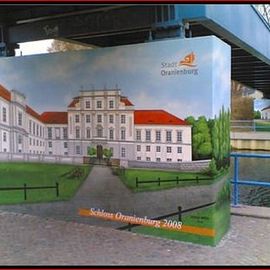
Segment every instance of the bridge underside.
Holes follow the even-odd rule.
[[[191,25],[192,32],[194,37],[198,36],[215,35],[231,46],[232,52],[232,66],[231,75],[232,79],[240,82],[252,88],[259,90],[263,92],[265,98],[270,98],[270,66],[266,63],[231,41],[218,33],[208,28],[202,24],[198,22],[192,22]]]
[[[227,43],[232,47],[232,79],[240,82],[252,88],[262,91],[266,98],[270,98],[270,67],[268,62],[254,54],[241,42],[238,42],[224,31],[214,22],[205,18],[196,20],[185,20],[189,22],[189,27],[184,28],[184,25],[176,13],[175,5],[165,5],[161,6],[147,5],[143,6],[129,5],[124,6],[118,5],[112,5],[56,6],[7,6],[0,6],[0,21],[1,37],[0,50],[4,56],[13,56],[18,43],[37,40],[55,38],[103,47],[138,43],[165,38],[169,38],[182,36],[187,38],[200,36],[215,35]]]

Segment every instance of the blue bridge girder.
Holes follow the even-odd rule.
[[[178,37],[189,38],[198,36],[215,35],[232,46],[232,79],[239,81],[255,89],[261,90],[266,97],[270,97],[270,31],[269,26],[262,18],[253,6],[248,4],[238,5],[221,4],[223,5],[191,4],[151,5],[75,5],[60,6],[55,5],[37,6],[30,5],[18,6],[0,6],[0,52],[5,56],[13,56],[18,43],[30,41],[54,38],[64,39],[76,42],[95,45],[101,47],[137,43],[168,38]]]

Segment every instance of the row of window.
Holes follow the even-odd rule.
[[[146,130],[145,131],[145,141],[152,141],[152,130],[148,129]],[[169,130],[166,130],[166,142],[172,142],[172,139],[173,131]],[[160,142],[161,140],[161,130],[156,130],[155,133],[155,140],[156,142]],[[138,141],[142,141],[142,130],[138,129],[136,131],[136,140]],[[182,142],[182,131],[176,131],[176,138],[177,142]]]
[[[61,128],[54,128],[54,131],[55,139],[61,139]],[[68,131],[66,127],[63,127],[62,130],[62,139],[68,139]],[[47,129],[47,133],[48,139],[52,139],[53,137],[53,129],[52,127],[48,127]]]
[[[39,133],[41,137],[42,135],[42,127],[37,124],[36,125],[34,121],[33,124],[31,120],[29,122],[29,131],[31,134],[39,136]],[[22,126],[23,124],[23,116],[22,112],[18,112],[17,117],[17,122],[18,126]],[[2,109],[2,122],[6,123],[7,121],[7,109],[8,108],[4,107]],[[32,132],[33,130],[33,134]]]
[[[96,129],[96,136],[100,138],[102,138],[104,134],[104,130],[102,126],[98,126]],[[80,140],[81,136],[81,128],[76,126],[75,131],[75,138]],[[121,128],[120,133],[120,140],[126,140],[126,130],[125,128]],[[166,131],[166,142],[172,142],[172,131]],[[110,140],[114,140],[114,139],[115,132],[113,128],[109,129],[109,138]],[[151,141],[151,130],[146,130],[146,141]],[[182,142],[182,131],[177,131],[177,142]],[[161,131],[156,131],[156,142],[160,142],[161,140]],[[86,137],[87,139],[91,138],[91,130],[90,128],[86,128]],[[141,134],[141,130],[136,130],[136,139],[137,141],[141,141],[141,136],[138,136],[138,134]],[[48,132],[48,138],[50,139],[52,138],[51,133]],[[63,138],[66,139],[66,137]]]
[[[154,151],[154,145],[151,150],[151,145],[146,145],[145,147],[145,151],[148,152]],[[169,146],[166,146],[166,152],[168,153],[172,153],[173,147]],[[177,151],[178,154],[182,153],[182,147],[178,146],[179,147],[175,147]],[[157,152],[161,152],[161,146],[155,146],[156,153]],[[137,145],[137,152],[141,152],[142,151],[142,147],[141,145]]]
[[[44,146],[44,142],[42,142],[42,141],[30,138],[29,139],[29,145],[32,146],[30,145],[37,146]],[[22,144],[23,140],[23,139],[22,135],[19,134],[17,138],[18,144]],[[2,140],[3,142],[7,142],[7,133],[5,132],[3,132],[2,136]]]
[[[96,103],[96,108],[98,109],[102,109],[103,107],[103,101],[99,100],[97,100]],[[114,100],[109,100],[108,105],[108,106],[110,109],[114,109],[115,108],[115,104]],[[86,109],[90,109],[91,107],[91,102],[90,100],[86,100],[85,103],[85,107]]]
[[[44,135],[44,128],[42,126],[35,122],[31,120],[29,120],[29,132],[31,135],[43,137]]]
[[[150,157],[146,157],[145,160],[144,159],[143,160],[141,156],[137,156],[137,160],[139,161],[150,161],[150,162],[152,161],[161,162],[161,158],[160,157],[154,158],[154,159]],[[168,162],[172,162],[172,159],[170,158],[168,158],[165,160],[164,161]],[[177,159],[177,162],[182,162],[182,159]]]
[[[49,151],[48,154],[51,155],[54,153],[51,151]],[[68,152],[64,152],[64,155],[68,155]]]
[[[30,134],[38,136],[43,137],[44,130],[42,126],[38,125],[38,124],[31,120],[29,120],[29,132]],[[22,112],[18,112],[17,117],[17,122],[18,126],[22,126],[23,124],[23,116]],[[8,108],[4,107],[2,109],[2,120],[5,124],[7,121],[7,109]]]
[[[4,132],[2,134],[2,140],[3,142],[7,142],[7,134],[8,133]],[[22,135],[19,134],[17,138],[18,144],[22,144],[22,139],[23,141]]]
[[[97,114],[96,118],[96,122],[98,123],[102,123],[103,121],[103,115],[101,114]],[[126,115],[120,115],[120,122],[121,124],[125,124],[126,122]],[[85,117],[85,122],[87,123],[91,123],[91,116],[90,114],[86,114]],[[80,120],[80,116],[81,115],[77,114],[75,116],[75,123],[80,123],[81,119]],[[109,123],[113,124],[114,122],[114,115],[109,115]]]
[[[45,152],[43,151],[39,151],[35,150],[31,151],[33,150],[29,150],[30,155],[31,153],[36,154],[45,154]]]
[[[98,126],[96,129],[96,136],[99,138],[103,138],[104,132],[103,132],[104,130],[102,126]],[[120,133],[120,140],[126,140],[126,130],[125,128],[121,128]],[[114,140],[115,136],[115,133],[114,129],[109,129],[109,140]],[[76,139],[80,139],[81,131],[80,132],[80,127],[76,127],[75,130],[75,137]],[[89,139],[91,138],[91,130],[90,128],[86,128],[86,138]]]
[[[7,109],[6,107],[2,107],[2,122],[6,123],[7,121]],[[17,124],[20,126],[22,126],[22,119],[23,117],[22,112],[18,112],[17,117]]]
[[[36,139],[29,138],[29,145],[32,146],[32,145],[35,146],[45,146],[45,142],[40,140]]]
[[[67,142],[63,142],[63,144],[64,148],[68,148],[68,143]],[[52,141],[48,141],[48,147],[51,148],[52,148]]]

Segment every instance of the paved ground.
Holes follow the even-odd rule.
[[[269,219],[256,218],[239,216],[232,216],[232,225],[230,231],[217,247],[209,247],[151,237],[112,229],[92,226],[86,224],[48,219],[23,214],[0,211],[0,265],[227,265],[270,265],[270,237],[270,224]]]
[[[265,218],[269,219],[269,223],[270,221],[270,208],[268,207],[263,207],[244,205],[237,205],[236,207],[232,207],[231,209],[231,213],[235,215],[241,216],[256,217]]]
[[[189,187],[185,189],[173,189],[160,192],[142,193],[135,194],[129,191],[117,178],[112,176],[108,168],[94,167],[90,175],[74,198],[69,202],[62,202],[42,204],[29,204],[14,206],[0,206],[0,265],[149,265],[194,265],[227,264],[231,265],[270,264],[270,223],[268,219],[238,216],[232,216],[232,229],[216,248],[209,247],[145,236],[113,229],[93,226],[88,224],[116,227],[120,224],[105,222],[100,219],[78,217],[77,211],[79,207],[98,207],[110,212],[119,211],[126,213],[134,212],[137,216],[149,213],[156,212],[152,215],[163,214],[175,210],[175,205],[181,205],[185,208],[192,205],[206,203],[214,199],[208,194],[214,194],[219,187],[220,183],[209,187]],[[148,212],[143,211],[147,207],[151,206]],[[162,202],[162,206],[157,204],[157,202]]]
[[[105,211],[114,213],[119,211],[123,214],[135,215],[139,217],[147,216],[149,218],[165,215],[177,211],[177,207],[180,206],[184,209],[209,203],[215,201],[215,195],[223,184],[222,180],[212,185],[205,186],[180,188],[175,188],[161,191],[133,193],[121,182],[117,176],[112,175],[110,168],[101,166],[94,166],[90,174],[76,195],[72,200],[65,202],[60,202],[3,206],[0,206],[0,210],[29,214],[37,216],[67,221],[72,221],[94,225],[114,227],[119,227],[126,224],[120,223],[116,223],[100,220],[102,219],[78,217],[78,208],[99,208]]]

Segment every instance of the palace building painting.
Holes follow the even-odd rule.
[[[67,111],[48,111],[40,114],[27,105],[25,96],[20,92],[13,90],[9,91],[4,86],[0,86],[0,152],[66,156],[87,156],[89,147],[93,147],[100,151],[105,148],[111,150],[113,158],[123,160],[131,160],[155,162],[179,162],[192,160],[191,127],[188,123],[164,110],[136,110],[133,104],[127,97],[121,95],[121,89],[111,89],[80,91],[80,95],[74,98],[67,107]]]
[[[82,207],[100,208],[109,213],[121,212],[130,216],[147,217],[157,217],[173,213],[177,213],[169,218],[169,222],[181,221],[189,230],[176,232],[155,228],[134,227],[133,232],[210,245],[215,245],[227,231],[229,227],[230,193],[229,170],[230,139],[229,135],[230,105],[230,47],[215,37],[200,37],[191,39],[176,39],[89,50],[10,58],[5,58],[0,61],[0,117],[0,162],[3,187],[22,186],[32,187],[53,185],[52,194],[47,189],[41,193],[29,192],[28,198],[32,202],[64,200],[72,198],[84,180],[91,184],[84,201],[84,195],[78,195]],[[19,199],[11,192],[4,201],[10,203],[25,203],[24,193]],[[57,218],[66,214],[55,209]],[[182,210],[192,209],[191,213],[185,212],[182,220]],[[73,200],[72,207],[77,207]],[[38,205],[39,212],[43,209]]]

